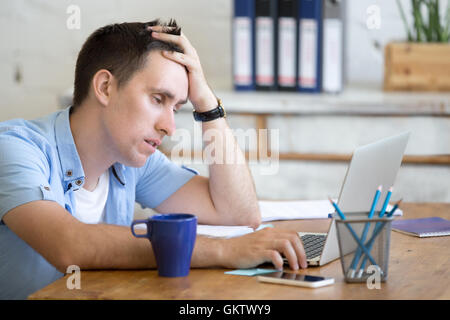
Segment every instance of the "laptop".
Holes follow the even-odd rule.
[[[401,164],[403,156],[410,135],[409,131],[401,134],[383,139],[367,145],[357,148],[354,152],[342,185],[338,201],[338,205],[344,213],[361,212],[369,212],[376,189],[381,185],[383,189],[380,199],[384,199],[390,186],[393,186],[396,176]],[[299,232],[299,236],[301,237],[307,258],[308,266],[321,266],[339,258],[339,249],[337,235],[334,218],[333,218],[327,233],[317,233]],[[384,201],[379,201],[374,211],[380,211]]]

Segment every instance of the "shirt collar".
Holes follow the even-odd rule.
[[[124,172],[126,168],[123,164],[119,163],[115,163],[112,168],[113,173],[115,177],[119,182],[122,186],[124,186],[126,182]]]
[[[63,180],[65,183],[65,192],[72,187],[74,191],[81,187],[84,183],[85,176],[81,161],[78,154],[71,130],[69,117],[72,106],[69,106],[58,114],[55,123],[55,137],[57,150],[63,174]],[[113,172],[116,179],[123,185],[125,185],[125,176],[124,174],[125,166],[119,163],[115,163],[113,166]]]
[[[55,137],[57,150],[63,175],[63,180],[65,183],[65,187],[66,191],[72,187],[75,189],[79,188],[84,182],[85,175],[83,170],[81,161],[78,154],[71,130],[69,118],[71,106],[60,112],[56,118],[55,123]]]

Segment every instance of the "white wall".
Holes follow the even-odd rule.
[[[15,117],[31,118],[42,115],[57,109],[57,95],[72,86],[76,57],[85,39],[96,29],[109,23],[131,21],[149,21],[159,17],[166,19],[175,18],[203,58],[203,65],[212,85],[221,88],[230,87],[230,58],[228,54],[230,46],[230,22],[231,2],[227,0],[214,1],[204,0],[177,1],[177,0],[154,1],[134,0],[98,0],[94,1],[82,0],[63,1],[59,0],[13,0],[0,1],[0,37],[1,41],[0,54],[0,121]],[[69,30],[66,26],[66,21],[70,15],[65,12],[70,4],[77,4],[81,11],[81,30]],[[16,82],[16,74],[19,73],[21,80]]]
[[[214,89],[231,89],[231,24],[232,0],[170,0],[158,1],[136,0],[5,0],[0,2],[0,83],[0,121],[15,117],[32,118],[58,109],[57,96],[72,85],[75,61],[82,44],[89,34],[99,27],[113,22],[136,21],[148,21],[158,17],[167,18],[175,17],[199,53],[208,79]],[[376,43],[383,45],[389,40],[404,38],[405,33],[394,0],[347,0],[348,27],[347,58],[348,78],[350,82],[367,82],[380,86],[383,72],[383,57],[382,50],[376,47]],[[69,30],[66,26],[66,21],[70,15],[65,12],[70,4],[78,5],[81,11],[81,30]],[[365,25],[368,18],[366,10],[371,5],[376,5],[380,8],[381,29],[370,29]],[[404,0],[405,5],[410,2]]]
[[[94,0],[1,0],[0,8],[0,121],[16,117],[31,118],[44,115],[59,108],[57,97],[72,86],[76,57],[84,41],[94,30],[109,23],[131,21],[149,21],[159,17],[164,19],[175,18],[198,51],[207,77],[212,88],[219,90],[231,89],[231,24],[232,0]],[[347,0],[347,43],[346,58],[347,78],[350,83],[367,83],[381,88],[383,73],[383,47],[388,41],[404,39],[406,34],[394,0]],[[336,196],[346,168],[346,164],[332,164],[326,169],[317,163],[299,162],[284,162],[280,168],[280,174],[277,179],[258,175],[256,170],[252,167],[259,195],[264,198],[323,198],[328,194]],[[420,176],[412,166],[399,173],[400,188],[407,201],[449,201],[448,187],[439,189],[439,180],[449,176],[449,167],[425,168]],[[65,24],[69,16],[65,11],[72,3],[81,9],[81,29],[69,30]],[[367,23],[369,18],[367,9],[374,4],[380,11],[380,28],[368,28]],[[428,133],[433,124],[417,119],[410,119],[417,122],[418,131]],[[413,181],[421,181],[428,186],[421,189],[427,191],[416,191]],[[403,0],[406,11],[410,11],[409,0]],[[285,139],[283,147],[291,147],[291,140]],[[302,123],[301,128],[305,130],[313,123]],[[347,137],[346,145],[353,143],[352,137]],[[441,8],[445,8],[448,1],[441,1]],[[279,127],[290,125],[287,121]],[[296,139],[297,135],[291,132],[290,135]],[[448,129],[448,118],[444,124]],[[432,148],[433,143],[426,146]],[[294,128],[301,124],[295,123]],[[277,125],[276,118],[273,125]]]

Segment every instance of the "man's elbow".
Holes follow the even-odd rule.
[[[52,259],[48,259],[50,264],[52,264],[58,271],[62,273],[66,273],[67,268],[71,265],[70,260],[66,255],[61,255]]]
[[[82,248],[73,244],[66,243],[66,245],[60,246],[55,251],[52,258],[47,260],[60,272],[63,273],[67,273],[67,270],[69,270],[69,267],[74,266],[81,268],[86,266],[86,256],[85,254],[86,248]]]
[[[243,213],[241,217],[243,218],[243,222],[242,220],[240,224],[252,227],[253,229],[257,229],[260,225],[262,221],[261,214],[258,206],[257,208],[252,208],[246,212]]]
[[[49,261],[58,271],[65,274],[70,266],[75,266],[80,267],[81,265],[80,261],[74,257],[74,255],[69,252],[64,252],[59,254],[50,261]]]
[[[253,228],[253,229],[257,229],[261,224],[262,220],[261,219],[260,213],[259,215],[252,218],[249,224],[249,226]]]

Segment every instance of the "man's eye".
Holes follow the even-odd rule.
[[[163,101],[159,98],[155,96],[153,96],[153,98],[156,102],[157,104],[161,104],[162,102]]]

